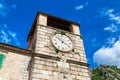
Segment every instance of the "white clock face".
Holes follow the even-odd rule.
[[[56,34],[52,37],[52,41],[53,45],[61,51],[68,51],[72,50],[73,47],[71,39],[67,36],[65,35],[60,34]]]

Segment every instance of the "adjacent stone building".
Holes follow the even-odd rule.
[[[79,30],[79,24],[71,21],[66,20],[56,17],[50,15],[45,13],[39,12],[38,12],[31,29],[28,35],[27,42],[28,40],[28,49],[25,49],[6,44],[2,43],[0,43],[0,80],[91,80],[90,77],[88,67],[89,66],[87,63],[84,49],[82,37]]]

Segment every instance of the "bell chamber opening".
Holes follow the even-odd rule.
[[[47,21],[47,26],[49,26],[60,29],[67,31],[72,32],[71,27],[70,28],[71,24],[71,23],[65,20],[53,17],[54,16],[48,16]]]

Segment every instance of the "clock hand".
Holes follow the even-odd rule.
[[[63,43],[69,47],[69,46],[64,40],[60,39],[62,42]]]
[[[62,42],[63,43],[69,47],[70,47],[65,41],[63,38],[64,37],[61,37],[59,38]],[[61,34],[61,36],[62,36],[62,35]],[[61,38],[62,38],[62,39],[61,40]]]
[[[61,43],[62,43],[68,46],[69,47],[70,47],[65,41],[58,37],[56,37],[57,39],[61,41]]]
[[[55,38],[59,39],[62,43],[63,41],[61,38],[57,37]]]
[[[63,43],[69,47],[70,47],[68,44],[63,41]]]
[[[57,39],[61,41],[62,44],[64,42],[58,37],[56,37]]]

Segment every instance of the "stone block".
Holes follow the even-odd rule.
[[[38,76],[40,77],[38,78],[47,79],[49,80],[50,76],[48,75],[43,74]]]
[[[81,76],[77,76],[77,79],[81,80]]]
[[[47,16],[45,15],[40,14],[38,20],[37,24],[41,24],[47,26]]]
[[[57,62],[58,67],[63,68],[64,68],[68,69],[69,67],[69,63],[63,62]]]

